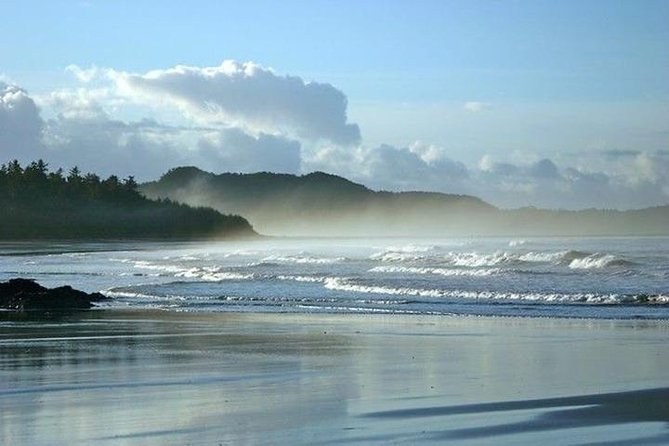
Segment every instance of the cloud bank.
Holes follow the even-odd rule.
[[[599,165],[600,170],[559,164],[548,158],[523,162],[499,162],[485,155],[477,166],[469,167],[448,157],[447,152],[437,147],[416,143],[408,147],[396,147],[385,145],[376,148],[348,151],[332,148],[325,148],[313,153],[302,162],[306,170],[324,170],[348,177],[377,189],[392,190],[423,190],[476,195],[498,206],[512,208],[526,206],[569,209],[594,208],[618,208],[627,209],[659,205],[669,203],[669,151],[644,152],[631,151],[622,157],[624,162],[608,152],[585,152],[572,155],[575,160],[587,159],[590,165]]]
[[[0,152],[4,162],[14,158],[27,161],[41,157],[56,167],[77,166],[104,175],[133,175],[142,180],[154,179],[169,169],[181,165],[195,165],[209,171],[305,173],[317,170],[338,174],[380,190],[423,190],[475,195],[503,207],[535,206],[558,208],[635,208],[669,203],[669,150],[577,150],[552,156],[519,158],[513,153],[482,156],[477,165],[467,165],[451,157],[445,148],[418,141],[405,146],[382,144],[371,147],[364,145],[357,125],[347,121],[347,97],[330,84],[307,82],[295,76],[282,76],[256,64],[227,61],[216,67],[177,67],[136,74],[107,69],[67,67],[78,82],[77,88],[57,90],[34,98],[22,87],[0,82]],[[473,102],[461,106],[461,113],[494,112],[487,103]]]
[[[199,118],[208,121],[221,121],[265,133],[291,134],[297,137],[312,140],[324,139],[337,144],[349,145],[359,143],[360,133],[358,125],[347,123],[347,97],[330,84],[307,82],[296,76],[278,76],[271,70],[250,62],[242,63],[228,60],[216,67],[201,67],[178,66],[164,70],[157,70],[141,75],[110,71],[109,75],[115,81],[121,92],[141,100],[156,102],[168,101]]]

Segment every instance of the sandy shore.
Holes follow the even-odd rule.
[[[669,323],[663,322],[396,316],[228,314],[198,314],[155,312],[92,311],[48,320],[33,320],[0,314],[0,444],[25,445],[121,444],[159,445],[395,443],[500,444],[657,445],[669,443]]]

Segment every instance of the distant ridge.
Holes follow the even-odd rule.
[[[143,184],[140,190],[149,198],[166,198],[196,206],[210,206],[222,212],[244,215],[260,233],[283,235],[363,235],[373,233],[381,235],[410,235],[427,223],[433,229],[455,223],[458,215],[482,215],[497,211],[495,207],[476,197],[428,192],[397,192],[375,191],[342,177],[322,172],[315,172],[300,176],[263,172],[247,174],[231,173],[213,174],[194,167],[179,167],[169,171],[157,181]],[[451,214],[449,221],[440,224],[435,220]]]
[[[194,167],[179,167],[168,171],[158,181],[142,184],[139,189],[149,198],[166,198],[191,205],[213,207],[221,212],[243,215],[261,233],[276,235],[323,236],[458,236],[481,235],[573,236],[582,235],[669,235],[669,205],[628,211],[590,209],[577,211],[546,210],[529,207],[513,210],[499,209],[476,197],[432,192],[397,192],[375,191],[345,178],[322,172],[315,172],[300,176],[263,172],[247,174],[233,173],[213,174]]]
[[[194,181],[206,183],[210,187],[219,187],[218,193],[223,194],[229,198],[238,198],[245,201],[253,198],[239,195],[242,191],[258,193],[262,195],[279,195],[283,196],[288,192],[297,192],[320,197],[328,195],[334,197],[346,196],[350,197],[374,199],[381,197],[385,199],[409,197],[417,199],[428,199],[437,202],[445,202],[460,201],[484,208],[494,209],[493,206],[476,197],[465,195],[448,194],[435,192],[412,191],[402,192],[373,191],[365,186],[336,175],[326,173],[321,171],[317,171],[303,175],[283,174],[267,172],[250,173],[246,174],[238,173],[226,173],[216,174],[204,171],[196,167],[188,166],[171,169],[156,182],[145,183],[141,188],[148,196],[160,189],[167,188],[182,188],[187,187]]]

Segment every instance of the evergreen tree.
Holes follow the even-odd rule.
[[[29,164],[24,168],[15,160],[0,166],[0,208],[3,212],[0,222],[0,239],[40,238],[123,237],[189,237],[220,236],[238,234],[250,235],[254,233],[247,221],[237,216],[225,216],[211,209],[193,208],[176,203],[148,200],[140,194],[136,180],[131,176],[122,182],[113,175],[104,180],[94,173],[83,174],[74,166],[64,178],[62,168],[50,173],[47,164],[42,159]]]

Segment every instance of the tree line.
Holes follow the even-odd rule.
[[[0,220],[0,239],[51,238],[82,238],[207,237],[241,235],[251,235],[254,231],[243,217],[226,215],[207,208],[194,208],[167,200],[149,200],[139,193],[138,184],[132,176],[122,179],[114,175],[104,179],[93,173],[84,174],[75,166],[66,173],[61,168],[51,171],[47,163],[42,160],[34,161],[24,166],[16,159],[0,166],[0,208],[3,214]]]

